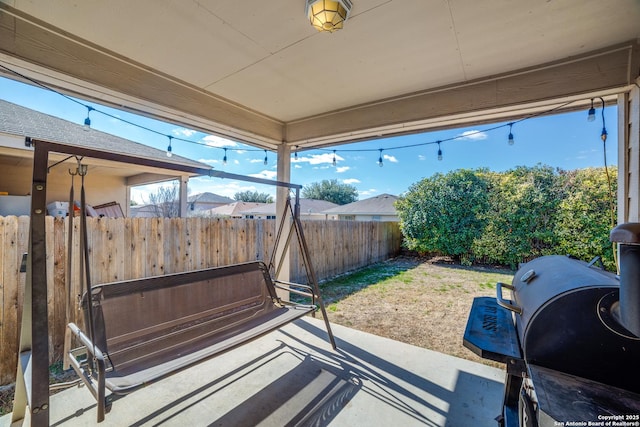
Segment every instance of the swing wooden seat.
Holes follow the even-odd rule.
[[[98,422],[103,419],[110,406],[105,397],[105,388],[116,394],[126,394],[194,364],[252,340],[315,310],[317,306],[296,304],[283,301],[276,295],[276,287],[289,287],[272,281],[267,267],[263,262],[258,261],[227,266],[92,286],[93,340],[75,324],[69,323],[67,333],[73,333],[84,345],[69,352],[72,367],[92,391],[98,402]],[[83,308],[87,314],[89,301],[85,293],[83,297]],[[302,291],[313,299],[313,294],[310,288],[308,293]]]

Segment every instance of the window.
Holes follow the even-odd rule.
[[[343,220],[351,221],[355,221],[355,215],[344,215],[340,218]]]
[[[381,216],[379,215],[373,215],[372,217],[372,221],[381,221]]]

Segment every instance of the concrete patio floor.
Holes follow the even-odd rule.
[[[370,426],[497,426],[495,418],[501,411],[504,375],[502,370],[332,324],[338,347],[334,352],[327,340],[323,322],[315,319],[304,318],[241,347],[209,360],[115,401],[102,426],[277,426],[293,425]],[[51,425],[88,426],[96,424],[95,400],[84,387],[74,387],[51,397]],[[0,427],[9,427],[10,415],[0,418]]]

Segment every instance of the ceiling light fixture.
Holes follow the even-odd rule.
[[[306,0],[306,14],[311,23],[318,31],[325,32],[333,32],[343,28],[343,23],[348,19],[353,3],[349,0]]]

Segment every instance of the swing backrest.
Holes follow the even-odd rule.
[[[94,343],[107,354],[112,370],[121,376],[147,369],[187,354],[196,352],[220,341],[232,339],[235,334],[240,344],[243,339],[239,331],[253,328],[253,324],[263,323],[270,313],[280,309],[273,303],[276,296],[274,285],[265,264],[259,261],[234,265],[93,286]],[[83,303],[86,311],[86,295]]]

